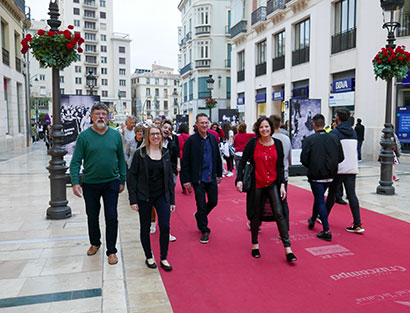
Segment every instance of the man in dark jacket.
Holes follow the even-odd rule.
[[[181,166],[181,181],[186,189],[194,188],[197,207],[197,211],[195,214],[198,229],[202,232],[201,243],[208,243],[210,231],[208,227],[208,216],[212,209],[217,205],[218,193],[218,185],[222,176],[222,162],[216,138],[208,133],[209,123],[208,115],[201,113],[196,116],[196,125],[199,131],[188,138],[185,143],[183,151],[183,156]],[[206,194],[208,199],[206,203]]]
[[[318,238],[331,242],[331,233],[329,229],[328,219],[328,215],[325,203],[324,194],[329,185],[337,174],[338,164],[343,161],[344,157],[342,148],[340,142],[336,136],[329,134],[324,130],[325,120],[323,114],[316,114],[313,118],[313,127],[316,133],[309,136],[304,140],[302,145],[301,162],[308,170],[307,174],[314,197],[314,202],[312,216],[308,221],[308,228],[313,230],[318,214],[322,222],[323,231],[317,234]]]
[[[362,121],[359,117],[357,120],[357,125],[356,123],[355,129],[357,136],[358,143],[357,148],[358,157],[358,161],[361,162],[362,159],[361,154],[361,150],[362,144],[364,140],[365,128],[361,123],[362,123]]]

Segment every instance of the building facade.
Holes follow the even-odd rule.
[[[205,108],[205,100],[210,97],[210,91],[208,90],[206,81],[211,74],[214,81],[214,86],[212,92],[212,97],[216,99],[218,103],[216,108],[212,110],[212,116],[213,120],[217,120],[217,114],[218,108],[224,109],[230,107],[231,89],[231,78],[230,74],[231,60],[231,45],[230,34],[231,18],[230,1],[216,0],[205,1],[201,0],[181,0],[178,6],[182,17],[181,22],[182,26],[178,28],[178,37],[180,48],[180,53],[178,58],[181,81],[183,108],[185,108],[185,113],[189,114],[190,122],[192,126],[192,121],[196,114],[202,110],[209,113]]]
[[[238,108],[248,125],[252,125],[259,115],[281,114],[285,120],[289,120],[289,103],[294,99],[321,99],[321,111],[329,123],[337,107],[343,106],[349,108],[355,118],[361,118],[366,128],[366,135],[362,151],[364,158],[376,161],[380,148],[379,142],[385,118],[386,82],[376,79],[373,72],[372,60],[376,54],[386,43],[387,31],[382,29],[383,17],[379,1],[340,0],[279,0],[261,1],[231,0],[232,10],[232,91],[231,108]],[[410,46],[410,1],[406,0],[402,16],[402,26],[399,30],[396,44]],[[398,106],[410,106],[410,90],[401,82],[396,82],[394,93],[394,117]]]
[[[136,69],[134,74],[131,76],[132,100],[132,113],[137,119],[140,122],[144,121],[149,114],[154,118],[164,116],[171,120],[174,120],[177,114],[183,114],[183,107],[181,101],[181,92],[180,75],[174,74],[173,75],[174,69],[154,64],[152,65],[152,70],[142,69]]]
[[[0,152],[2,152],[19,149],[29,145],[31,136],[29,131],[28,110],[26,106],[25,77],[23,74],[24,68],[21,52],[21,45],[20,43],[24,36],[25,8],[25,1],[9,0],[2,0],[0,3],[0,16],[1,22],[0,31],[2,51],[0,66],[0,77],[1,81],[0,90]]]
[[[79,60],[60,72],[60,82],[61,94],[89,95],[91,90],[87,83],[87,76],[91,71],[96,77],[96,83],[92,91],[93,95],[98,95],[103,103],[107,104],[112,111],[120,102],[123,106],[125,113],[131,114],[130,57],[130,39],[128,34],[115,33],[113,29],[113,0],[59,0],[60,18],[62,22],[60,29],[66,29],[69,24],[74,26],[74,32],[79,32],[85,41],[82,46],[84,51],[80,55]],[[46,88],[41,92],[47,95],[51,94],[51,69],[41,69],[35,59],[31,58],[30,68],[33,86],[41,84],[40,88]],[[33,21],[31,32],[36,33],[39,28],[47,27],[46,21]],[[36,76],[44,75],[47,79],[43,82]],[[36,92],[35,88],[31,91]]]

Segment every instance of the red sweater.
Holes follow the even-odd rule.
[[[252,133],[237,133],[234,138],[234,142],[235,152],[243,152],[246,145],[249,140],[250,139],[256,136],[256,134]]]
[[[263,188],[271,185],[277,178],[277,169],[276,165],[278,156],[277,155],[276,145],[267,146],[263,146],[257,139],[257,141],[254,153],[255,169],[255,182],[256,188]]]
[[[185,142],[188,138],[190,135],[185,133],[181,133],[179,136],[179,141],[178,139],[179,144],[180,156],[181,160],[183,155],[183,150]]]

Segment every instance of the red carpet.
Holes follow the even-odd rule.
[[[246,226],[245,205],[245,195],[235,191],[233,178],[224,178],[219,189],[219,204],[209,216],[211,232],[209,244],[203,245],[199,243],[200,235],[192,215],[195,210],[194,195],[182,195],[179,183],[176,190],[177,211],[171,215],[171,233],[177,237],[177,242],[170,243],[169,260],[175,270],[169,273],[160,270],[174,313],[206,313],[301,312],[305,313],[358,312],[410,312],[410,251],[408,243],[410,236],[410,224],[362,209],[362,219],[366,233],[354,234],[344,231],[352,220],[349,206],[335,205],[329,220],[333,237],[333,242],[326,242],[316,238],[316,233],[323,229],[317,223],[313,231],[308,230],[306,222],[311,213],[313,198],[310,192],[289,185],[289,199],[292,248],[299,260],[294,264],[287,264],[281,242],[277,238],[278,231],[275,223],[264,223],[259,238],[261,259],[251,258],[250,232]],[[158,260],[158,233],[153,238],[154,252]]]

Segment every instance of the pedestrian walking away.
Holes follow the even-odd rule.
[[[325,117],[321,114],[316,114],[313,118],[313,126],[315,133],[307,137],[302,144],[302,150],[300,159],[302,164],[308,169],[307,174],[314,198],[312,215],[308,220],[308,228],[312,230],[319,215],[322,223],[323,230],[317,234],[318,238],[328,241],[332,238],[328,221],[328,214],[326,208],[324,195],[330,184],[337,174],[338,164],[344,160],[344,156],[341,144],[338,138],[334,135],[327,133],[325,129]]]
[[[139,213],[140,227],[140,238],[146,259],[145,264],[150,268],[156,268],[157,266],[152,255],[150,237],[150,231],[152,208],[154,206],[158,217],[158,221],[160,232],[159,240],[160,242],[160,265],[166,271],[171,271],[172,267],[167,260],[170,230],[170,213],[175,210],[175,200],[173,174],[169,150],[163,147],[161,128],[154,124],[147,127],[144,141],[140,149],[138,149],[134,155],[127,181],[127,186],[129,194],[130,207]]]
[[[112,265],[118,262],[116,245],[118,229],[118,215],[117,210],[118,196],[124,189],[126,174],[126,165],[122,141],[120,133],[112,129],[107,126],[109,110],[104,104],[94,104],[91,111],[92,126],[79,134],[70,166],[70,171],[73,187],[74,194],[79,197],[84,197],[88,224],[89,237],[91,246],[86,254],[91,255],[96,254],[101,245],[101,234],[99,225],[100,203],[100,199],[103,198],[106,229],[106,254],[108,257],[108,263]],[[82,187],[79,183],[79,176],[80,168],[83,163]]]
[[[243,181],[245,166],[248,161],[252,165],[251,182],[250,188],[247,192],[246,201],[246,210],[247,218],[250,220],[252,245],[251,255],[256,258],[262,257],[259,250],[258,233],[261,222],[265,220],[265,207],[266,199],[269,199],[272,215],[277,224],[281,240],[285,249],[286,260],[290,262],[296,261],[296,257],[292,251],[286,221],[281,203],[286,197],[283,156],[283,146],[280,140],[272,138],[273,126],[272,121],[266,117],[260,117],[252,128],[258,137],[250,139],[245,148],[241,159],[239,163],[238,174],[236,181],[236,188],[241,193],[243,189]]]
[[[326,202],[327,211],[329,215],[334,204],[339,186],[343,183],[353,218],[353,224],[346,228],[347,231],[357,233],[361,233],[365,231],[362,226],[359,202],[355,192],[356,182],[356,176],[358,172],[357,141],[357,135],[349,122],[350,112],[347,108],[341,108],[336,111],[336,122],[337,126],[329,133],[337,136],[339,139],[343,148],[344,158],[343,162],[338,165],[338,173],[330,185],[328,196]]]
[[[189,190],[193,187],[194,188],[197,211],[194,215],[196,220],[197,226],[202,235],[200,241],[201,243],[205,244],[209,242],[209,236],[211,231],[208,225],[208,216],[217,204],[218,198],[218,184],[221,180],[222,174],[222,161],[216,137],[208,133],[209,125],[209,120],[207,115],[203,113],[199,113],[196,117],[196,124],[198,131],[186,140],[183,151],[183,158],[181,164],[181,180],[185,188]]]
[[[361,150],[364,139],[365,131],[365,127],[366,126],[362,125],[362,121],[359,117],[357,120],[357,123],[355,127],[355,131],[357,135],[358,145],[357,144],[358,161],[361,162],[362,160],[362,155]]]

